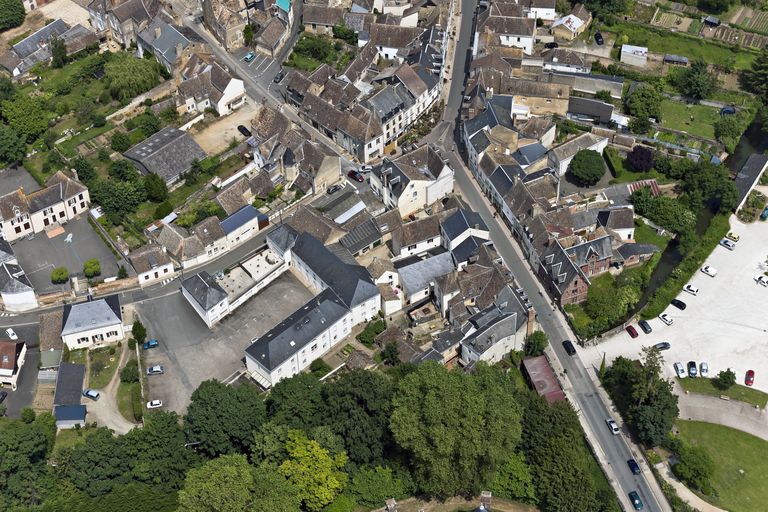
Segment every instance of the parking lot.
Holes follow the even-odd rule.
[[[666,377],[674,377],[673,363],[680,362],[685,365],[689,361],[708,362],[710,378],[729,368],[736,369],[737,383],[744,384],[745,374],[750,369],[755,371],[754,387],[768,393],[768,318],[765,313],[768,302],[768,288],[756,284],[754,277],[768,270],[766,263],[768,252],[765,242],[768,238],[768,224],[763,222],[747,225],[742,224],[732,217],[732,231],[740,235],[741,239],[733,252],[719,245],[705,262],[719,271],[714,279],[698,271],[689,282],[700,290],[697,297],[682,291],[678,297],[688,306],[682,311],[670,305],[665,312],[673,318],[674,324],[668,327],[657,318],[649,320],[653,332],[646,335],[634,324],[640,336],[633,340],[625,330],[596,346],[578,350],[587,368],[598,368],[605,352],[607,362],[620,355],[636,358],[642,347],[665,341],[671,343],[671,349],[662,352],[665,362],[663,369]]]
[[[252,338],[261,336],[310,299],[313,295],[289,271],[278,278],[218,324],[210,331],[179,292],[137,304],[137,309],[150,338],[157,338],[160,343],[159,347],[144,352],[143,370],[157,364],[164,366],[165,374],[149,376],[149,395],[146,400],[161,399],[167,409],[183,413],[188,405],[192,392],[204,381],[210,379],[224,380],[243,369],[244,350]]]
[[[63,226],[64,232],[52,238],[43,233],[37,233],[32,240],[22,239],[12,243],[17,259],[39,295],[69,289],[69,284],[55,285],[51,283],[51,271],[58,267],[66,267],[71,274],[82,274],[84,262],[95,257],[101,264],[101,278],[116,276],[118,271],[118,265],[113,254],[89,224],[86,216],[83,215]],[[66,241],[71,234],[71,242]]]
[[[260,83],[273,95],[280,97],[280,85],[273,82],[274,78],[280,69],[280,64],[274,59],[268,56],[247,48],[242,48],[233,52],[233,57],[240,62],[239,71]],[[255,56],[251,62],[245,62],[246,55],[252,50]]]

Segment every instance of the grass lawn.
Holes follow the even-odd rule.
[[[637,243],[643,243],[656,245],[662,251],[664,250],[669,242],[670,238],[669,236],[664,236],[656,234],[656,230],[641,221],[635,220],[635,228],[634,237]]]
[[[714,140],[715,136],[714,129],[714,124],[719,118],[719,113],[718,109],[701,105],[690,105],[680,102],[667,99],[662,101],[662,126],[670,129],[688,132],[688,133],[709,139]]]
[[[565,306],[565,310],[571,317],[571,321],[574,327],[577,332],[583,332],[587,329],[591,322],[591,319],[584,310],[582,306],[578,304],[570,304]]]
[[[132,402],[132,397],[133,393],[140,393],[140,383],[126,383],[120,382],[117,391],[117,397],[116,397],[118,409],[123,417],[127,420],[132,422],[136,421],[134,414]]]
[[[752,388],[738,384],[736,384],[727,390],[720,390],[713,385],[712,379],[704,378],[685,378],[677,380],[684,390],[694,393],[716,396],[727,396],[734,400],[740,401],[759,406],[760,408],[764,408],[768,402],[768,394]]]
[[[63,450],[77,445],[83,443],[93,430],[89,429],[76,429],[65,429],[59,430],[56,436],[54,448],[50,459],[56,460],[59,455]]]
[[[96,349],[91,351],[91,361],[90,370],[89,387],[99,389],[106,387],[112,378],[118,366],[120,354],[118,349],[114,354],[110,354],[111,347],[107,347]]]
[[[620,157],[616,151],[609,147],[604,153],[604,157],[614,177],[610,181],[611,184],[626,183],[647,179],[655,179],[661,184],[667,183],[673,180],[653,169],[647,172],[641,173],[632,171],[625,166],[625,159]]]
[[[719,496],[705,498],[718,507],[737,512],[763,512],[768,502],[768,487],[765,483],[765,477],[768,473],[768,460],[765,456],[768,451],[768,443],[754,436],[723,426],[700,422],[678,420],[676,424],[682,439],[689,444],[700,446],[713,458],[715,469],[711,483]]]
[[[85,349],[80,349],[76,350],[71,350],[66,353],[65,362],[76,364],[86,364],[87,350]]]

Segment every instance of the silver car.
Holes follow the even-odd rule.
[[[147,375],[159,375],[164,373],[164,367],[160,365],[156,365],[151,367],[147,368],[147,372],[146,370]]]
[[[724,238],[720,241],[720,245],[732,251],[736,248],[736,243],[726,238]]]
[[[703,378],[709,377],[708,376],[708,370],[709,372],[708,363],[706,362],[701,362],[699,365],[699,375]]]

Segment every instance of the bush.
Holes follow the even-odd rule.
[[[329,373],[332,369],[323,359],[319,358],[311,362],[309,369],[311,373],[315,374],[319,379]]]
[[[173,212],[173,205],[168,201],[164,201],[158,205],[155,209],[154,216],[155,219],[161,219]]]
[[[118,270],[118,274],[117,275],[118,279],[124,279],[128,277],[128,273],[124,265],[120,265]]]
[[[142,420],[143,414],[143,402],[141,392],[141,387],[137,385],[134,385],[131,391],[131,403],[133,411],[134,419],[138,422]]]
[[[89,279],[100,275],[101,273],[100,264],[99,260],[94,258],[94,259],[87,260],[84,264],[83,270],[85,275]]]
[[[679,462],[673,466],[673,471],[677,477],[695,490],[699,490],[705,494],[712,494],[712,489],[710,480],[714,472],[715,467],[712,459],[709,455],[702,447],[696,446],[688,446],[683,444],[678,452]]]
[[[139,381],[139,375],[138,364],[136,360],[131,360],[122,369],[120,373],[120,378],[121,382],[128,383],[133,383]]]
[[[526,356],[539,356],[543,354],[548,342],[547,334],[538,330],[525,337],[524,352]]]
[[[568,170],[578,184],[582,186],[592,186],[598,182],[605,172],[605,167],[600,153],[590,150],[581,150],[573,157]]]
[[[653,150],[644,146],[638,145],[633,148],[633,150],[627,154],[626,162],[630,169],[636,172],[646,172],[652,170],[654,163],[654,154]]]
[[[146,340],[147,333],[145,327],[141,321],[137,319],[134,322],[132,328],[132,336],[134,340],[142,345]]]
[[[369,323],[361,333],[356,336],[357,340],[364,344],[364,345],[368,347],[372,347],[374,343],[375,337],[386,329],[386,323],[382,320],[378,320]]]
[[[24,423],[28,424],[32,423],[35,419],[36,418],[36,414],[34,410],[30,408],[26,407],[28,408],[23,408],[21,411],[21,419]]]
[[[51,274],[51,280],[53,284],[62,284],[67,282],[69,278],[69,273],[67,268],[63,267],[58,267],[53,270]]]
[[[736,382],[736,375],[730,370],[726,370],[724,371],[720,371],[716,377],[717,378],[712,379],[712,384],[718,389],[725,391],[731,388]]]
[[[132,337],[128,339],[128,349],[132,351],[134,351],[136,348],[136,340]]]
[[[111,138],[111,147],[113,150],[121,153],[127,151],[131,146],[131,142],[129,136],[125,133],[120,131],[116,131]]]

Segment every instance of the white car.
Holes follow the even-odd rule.
[[[5,330],[5,333],[9,339],[14,340],[18,340],[18,337],[14,330],[11,328],[9,328]]]
[[[606,423],[609,427],[612,433],[612,434],[616,435],[620,434],[620,429],[615,420],[608,418],[610,419],[606,419]]]
[[[708,376],[708,372],[709,368],[708,367],[708,363],[704,362],[701,362],[699,366],[699,375],[703,378],[709,377]]]
[[[707,275],[714,278],[717,274],[717,269],[711,266],[708,265],[701,268],[701,272],[702,272]]]
[[[699,292],[698,288],[690,284],[686,284],[683,289],[686,292],[692,295],[697,296]]]
[[[660,320],[667,325],[672,325],[674,321],[673,320],[668,314],[664,313],[658,316]]]
[[[686,376],[686,371],[684,365],[680,362],[675,362],[673,366],[676,374],[678,378],[685,378]]]
[[[756,275],[754,279],[756,283],[761,285],[765,287],[768,287],[768,277],[765,277],[767,276],[760,274],[762,275]]]
[[[161,400],[157,399],[149,401],[146,405],[147,409],[151,409],[158,408],[162,407],[163,404]]]
[[[736,243],[726,238],[722,238],[720,242],[720,245],[732,251],[736,248]]]

